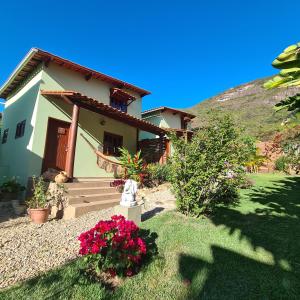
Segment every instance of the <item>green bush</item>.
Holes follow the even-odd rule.
[[[169,181],[170,177],[170,168],[169,164],[166,164],[162,165],[157,163],[153,163],[148,165],[148,170],[149,178],[148,178],[150,182],[156,185],[162,184],[163,183]]]
[[[288,169],[289,165],[289,161],[288,157],[284,156],[282,156],[278,158],[275,162],[275,169],[279,171],[285,172]]]
[[[207,125],[196,132],[190,142],[186,143],[184,138],[171,137],[174,148],[174,152],[170,160],[170,180],[176,197],[178,210],[187,215],[198,215],[212,211],[218,203],[227,203],[234,202],[238,196],[237,190],[245,180],[245,170],[244,165],[249,160],[249,156],[252,152],[248,141],[243,138],[241,132],[228,115],[224,116],[212,115]]]

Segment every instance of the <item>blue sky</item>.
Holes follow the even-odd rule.
[[[6,1],[1,3],[0,34],[1,38],[0,63],[0,84],[4,82],[15,67],[31,47],[38,47],[81,64],[137,85],[151,91],[152,95],[145,97],[143,107],[145,109],[163,105],[180,108],[189,107],[226,89],[251,80],[277,73],[270,65],[277,54],[288,45],[300,41],[300,30],[299,21],[300,1],[236,1],[176,1],[140,1],[104,1],[100,0],[78,1]]]

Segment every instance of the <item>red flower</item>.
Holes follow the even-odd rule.
[[[128,277],[130,277],[134,275],[134,274],[131,268],[129,268],[125,271],[125,275]]]
[[[115,269],[114,268],[110,268],[106,271],[110,274],[111,277],[115,277],[117,274]]]
[[[133,270],[135,266],[141,265],[143,258],[147,251],[145,241],[139,237],[139,227],[133,222],[125,219],[124,216],[119,215],[111,216],[111,220],[104,221],[100,221],[91,229],[79,235],[78,239],[80,243],[80,247],[79,254],[83,256],[86,255],[91,255],[91,259],[96,265],[105,267],[106,266],[110,266],[107,270],[111,276],[115,276],[119,271],[127,276],[133,276],[134,274]],[[99,256],[100,255],[101,259],[99,262]]]

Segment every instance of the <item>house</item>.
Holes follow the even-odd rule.
[[[163,106],[161,107],[155,108],[142,112],[142,119],[155,125],[163,129],[167,132],[171,132],[179,136],[185,135],[187,139],[190,138],[192,134],[191,127],[191,120],[196,116],[192,114],[181,110]],[[170,141],[167,136],[160,137],[150,132],[141,131],[140,136],[140,141],[139,146],[142,151],[144,158],[149,162],[154,162],[156,161],[165,162],[168,156],[172,154],[172,146]],[[161,147],[165,147],[162,150]]]
[[[3,117],[3,127],[1,139],[0,166],[0,176],[18,176],[21,182],[26,184],[28,178],[34,175],[39,175],[50,168],[66,171],[69,178],[92,177],[112,177],[118,162],[115,158],[118,154],[118,148],[122,146],[127,148],[132,153],[136,152],[139,146],[139,131],[147,132],[162,137],[167,133],[164,129],[142,118],[142,98],[150,94],[148,91],[120,80],[85,67],[37,48],[32,48],[0,89],[0,98],[5,99],[5,107]],[[107,165],[113,166],[107,169]]]
[[[188,136],[188,121],[194,116],[178,110],[164,107],[142,113],[142,99],[151,93],[146,90],[75,63],[40,49],[32,48],[0,89],[0,97],[5,100],[0,146],[0,176],[17,176],[22,184],[26,185],[29,179],[34,175],[38,176],[50,169],[65,170],[70,180],[66,185],[68,189],[68,206],[63,213],[65,218],[77,217],[85,213],[113,206],[120,202],[120,194],[110,184],[113,177],[122,168],[118,159],[119,147],[126,147],[132,154],[141,148],[146,160],[164,163],[170,152],[170,144],[166,134],[171,131]]]

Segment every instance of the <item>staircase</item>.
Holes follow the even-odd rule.
[[[114,187],[110,187],[110,183],[115,179],[113,178],[77,178],[71,183],[66,183],[64,184],[67,189],[68,203],[69,203],[68,207],[64,211],[64,219],[76,218],[80,216],[89,212],[96,211],[107,208],[115,206],[120,202],[121,195]]]

